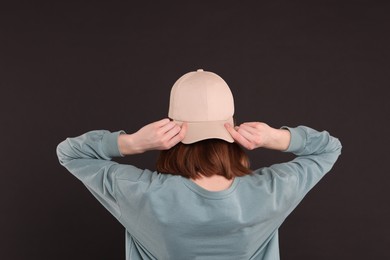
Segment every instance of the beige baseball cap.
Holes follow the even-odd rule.
[[[226,82],[219,76],[212,72],[199,69],[198,70],[187,73],[182,76],[176,81],[171,90],[168,117],[180,125],[184,122],[188,122],[188,127],[186,135],[182,141],[183,144],[188,144],[207,139],[215,138],[224,140],[233,144],[234,140],[224,126],[225,123],[229,123],[234,126],[233,116],[234,112],[234,101],[232,93]]]

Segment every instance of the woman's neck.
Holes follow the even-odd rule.
[[[223,176],[218,175],[214,175],[210,177],[207,177],[201,174],[201,178],[195,179],[191,179],[193,182],[205,189],[211,191],[221,191],[229,188],[233,182],[234,178],[230,180],[227,179]]]

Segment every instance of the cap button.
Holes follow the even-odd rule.
[[[205,70],[202,69],[198,69],[197,72],[201,72]]]

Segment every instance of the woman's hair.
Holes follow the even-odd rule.
[[[231,143],[218,139],[208,139],[190,144],[184,144],[180,142],[168,150],[161,151],[158,158],[156,167],[159,172],[182,176],[187,178],[196,179],[201,177],[201,175],[208,177],[215,175],[220,175],[225,177],[230,180],[234,177],[238,177],[248,175],[253,171],[249,169],[250,164],[248,156],[237,143]]]

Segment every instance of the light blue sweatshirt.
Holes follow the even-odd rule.
[[[206,190],[184,177],[161,173],[111,161],[112,158],[123,156],[118,149],[117,137],[125,131],[110,132],[106,130],[97,130],[88,132],[80,136],[66,139],[57,146],[57,153],[60,164],[86,185],[95,198],[126,228],[126,260],[153,259],[185,260],[189,259],[222,260],[258,259],[267,260],[279,260],[278,228],[314,185],[330,170],[340,154],[342,146],[338,139],[329,135],[326,131],[319,132],[309,127],[299,126],[294,128],[286,127],[291,133],[291,140],[287,152],[293,152],[297,157],[291,161],[257,169],[250,175],[235,178],[231,186],[226,190],[214,192]]]

